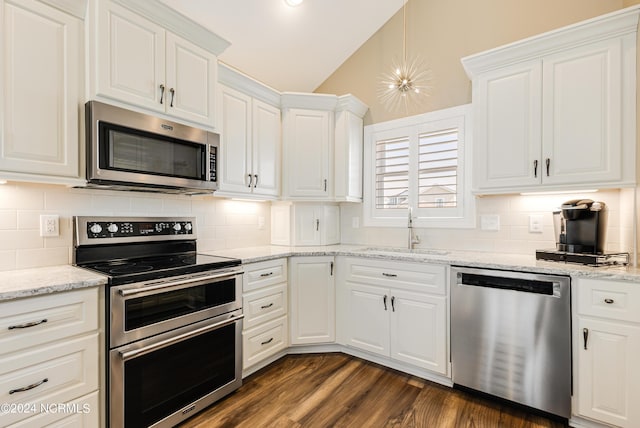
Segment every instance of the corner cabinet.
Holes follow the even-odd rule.
[[[341,342],[348,346],[412,365],[445,376],[449,375],[448,362],[448,338],[446,283],[446,266],[439,265],[347,258],[339,264],[344,291],[340,301],[344,301],[340,316],[342,332]]]
[[[336,204],[273,202],[271,209],[271,245],[302,246],[334,245],[340,243],[340,208]]]
[[[536,191],[573,188],[629,186],[635,184],[636,80],[636,37],[639,7],[627,9],[462,59],[467,73],[473,80],[474,138],[474,192],[479,193],[507,193],[517,191]]]
[[[280,183],[281,125],[281,116],[279,108],[239,91],[223,85],[219,85],[221,146],[221,177],[219,194],[246,197],[259,197],[263,199],[276,199],[280,194]]]
[[[185,18],[176,14],[163,4],[151,5],[143,2],[99,0],[91,0],[89,4],[89,23],[91,71],[90,82],[91,96],[124,103],[181,119],[215,129],[215,100],[217,76],[217,54],[167,29],[165,23],[175,22],[183,25],[185,29],[194,28],[197,33],[202,29],[193,22],[184,22]],[[215,35],[211,33],[211,38],[216,39]],[[152,21],[149,16],[158,19]]]
[[[2,59],[0,71],[2,110],[0,121],[0,175],[4,179],[10,179],[69,184],[79,184],[80,170],[79,134],[80,130],[79,112],[83,103],[82,89],[83,85],[83,24],[81,19],[37,1],[29,0],[1,1],[0,18],[2,25],[0,30]]]
[[[362,141],[363,123],[362,119],[368,108],[362,102],[352,95],[337,96],[320,94],[283,93],[281,97],[283,132],[283,199],[305,201],[343,201],[360,202],[362,198]]]
[[[576,396],[574,400],[574,412],[577,416],[616,426],[629,428],[640,426],[640,409],[637,404],[640,399],[640,369],[637,358],[640,353],[640,287],[635,283],[590,279],[578,279],[575,283],[574,291],[577,296],[574,300],[577,304],[577,328],[574,332],[575,341],[574,346],[574,377],[577,381]]]
[[[331,343],[335,341],[335,267],[334,256],[305,256],[303,257],[291,257],[289,261],[290,273],[290,317],[291,321],[290,336],[290,345],[300,345],[324,343]]]

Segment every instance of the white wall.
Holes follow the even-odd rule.
[[[422,239],[419,248],[482,251],[487,252],[512,253],[533,255],[536,249],[555,248],[555,242],[552,218],[552,211],[565,201],[576,198],[586,198],[605,202],[609,210],[606,248],[610,251],[624,251],[633,252],[634,232],[633,189],[600,191],[595,193],[523,196],[519,195],[494,196],[477,198],[477,226],[473,229],[415,229],[415,233]],[[343,203],[341,207],[341,222],[342,244],[407,247],[407,228],[352,227],[354,217],[359,217],[359,224],[363,225],[361,204],[351,204]],[[500,231],[480,230],[479,216],[487,214],[496,214],[500,216]],[[543,215],[543,233],[532,233],[528,231],[530,215]]]
[[[63,186],[16,183],[0,185],[0,271],[72,263],[72,220],[73,215],[130,216],[194,216],[198,220],[198,251],[213,251],[228,248],[267,245],[270,239],[270,204],[229,200],[207,196],[188,196],[133,192],[122,192],[69,188]],[[60,216],[60,237],[39,237],[39,214],[56,214]],[[259,222],[265,226],[260,227]]]

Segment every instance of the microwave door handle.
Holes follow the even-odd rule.
[[[244,318],[244,315],[239,315],[237,316],[233,315],[228,319],[217,323],[199,328],[195,330],[172,337],[152,344],[139,349],[128,351],[120,351],[119,354],[123,361],[131,359],[163,348],[190,338],[231,324]]]
[[[242,272],[227,272],[214,275],[204,276],[181,280],[156,283],[141,288],[123,289],[118,290],[118,292],[122,297],[126,297],[151,291],[161,290],[174,287],[179,286],[216,279],[220,279],[237,275]]]

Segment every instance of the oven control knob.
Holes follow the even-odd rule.
[[[173,229],[177,232],[179,232],[182,228],[182,226],[178,223],[176,223],[173,227]]]
[[[107,228],[110,233],[114,233],[118,231],[118,226],[115,224],[113,223],[109,225],[108,228]]]
[[[96,223],[92,225],[89,230],[93,233],[96,234],[100,234],[98,233],[102,232],[102,227],[97,223]]]
[[[192,229],[192,225],[191,223],[187,223],[184,225],[184,229],[187,231],[191,231]]]

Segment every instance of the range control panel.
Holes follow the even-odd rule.
[[[133,217],[77,216],[73,218],[74,246],[91,245],[102,245],[119,244],[135,242],[155,242],[171,240],[182,240],[195,241],[197,237],[196,217]]]
[[[90,221],[86,223],[86,232],[89,239],[126,237],[149,236],[193,235],[193,221],[165,221],[161,222],[147,221],[135,221],[131,222],[125,221]]]

